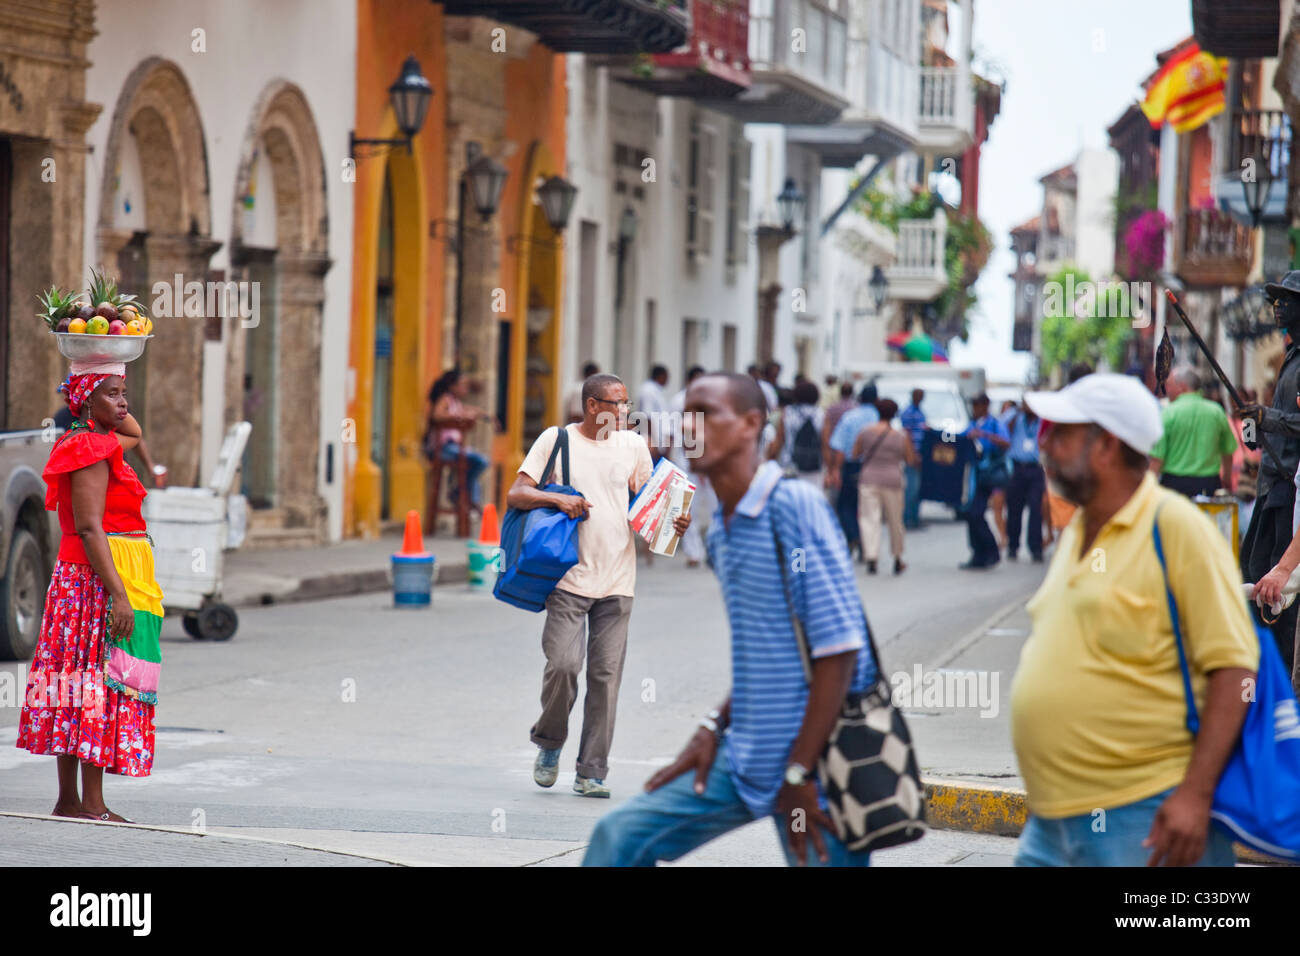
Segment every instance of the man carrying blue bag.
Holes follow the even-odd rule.
[[[1011,689],[1012,736],[1030,813],[1016,853],[1018,866],[1233,866],[1232,838],[1277,831],[1276,820],[1245,819],[1235,790],[1242,774],[1257,776],[1254,789],[1292,807],[1281,811],[1293,820],[1300,807],[1283,796],[1289,781],[1274,757],[1286,758],[1286,741],[1273,742],[1271,688],[1276,654],[1261,663],[1261,644],[1248,612],[1230,546],[1210,520],[1186,498],[1160,488],[1148,470],[1148,454],[1163,431],[1158,402],[1138,379],[1120,375],[1094,373],[1057,392],[1030,392],[1024,400],[1043,422],[1038,438],[1042,462],[1052,491],[1077,505],[1040,588],[1027,605],[1033,622]],[[1263,719],[1268,724],[1264,749],[1255,733]]]
[[[506,499],[511,510],[554,509],[578,519],[578,562],[565,573],[545,599],[546,618],[541,645],[546,658],[541,695],[542,714],[530,730],[530,739],[540,749],[534,764],[534,780],[541,787],[552,787],[557,780],[560,752],[567,738],[569,717],[577,695],[577,679],[586,657],[587,695],[573,791],[588,797],[610,797],[605,784],[635,585],[636,560],[633,536],[628,520],[629,493],[638,491],[653,471],[646,439],[626,426],[631,406],[624,383],[615,375],[599,374],[587,378],[582,386],[583,421],[565,427],[568,465],[566,482],[575,494],[543,490],[537,486],[553,479],[547,472],[561,429],[549,428],[538,437],[522,464]],[[679,535],[689,527],[689,514],[674,523]]]

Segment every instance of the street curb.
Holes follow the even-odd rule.
[[[1027,817],[1024,790],[941,778],[921,778],[926,791],[926,821],[932,828],[982,833],[1008,837],[1019,837]],[[1239,843],[1233,843],[1237,862],[1267,866],[1292,867],[1297,865],[1262,854]]]
[[[288,592],[276,593],[247,594],[230,601],[231,606],[238,608],[258,607],[275,604],[304,602],[386,591],[392,588],[391,571],[387,568],[352,572],[333,573],[299,579],[297,587]],[[468,563],[437,565],[435,588],[439,584],[462,584],[468,582]]]
[[[85,825],[171,833],[192,838],[212,838],[269,845],[292,847],[311,851],[374,861],[396,866],[409,867],[409,863],[399,862],[369,854],[327,848],[304,843],[241,835],[223,830],[198,832],[188,828],[160,825],[131,823],[127,824],[110,821],[57,817],[46,814],[36,814],[17,811],[0,811],[0,818],[24,819],[61,824]]]
[[[926,816],[928,825],[940,829],[947,829],[1014,837],[1019,836],[1027,817],[1024,790],[938,778],[923,778],[922,782],[926,790]]]

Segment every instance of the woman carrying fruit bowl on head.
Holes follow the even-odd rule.
[[[106,806],[102,785],[104,772],[147,777],[154,761],[154,716],[161,660],[159,639],[163,595],[155,580],[152,549],[140,508],[146,492],[122,455],[139,440],[139,427],[128,413],[124,362],[74,361],[71,374],[61,390],[74,417],[73,426],[57,440],[43,474],[47,486],[46,509],[57,510],[62,533],[19,723],[17,746],[37,755],[56,755],[58,790],[53,815],[130,823]]]

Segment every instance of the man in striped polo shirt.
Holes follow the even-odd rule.
[[[877,673],[866,638],[866,624],[844,538],[824,497],[807,482],[785,481],[776,462],[759,463],[759,442],[766,416],[765,397],[751,377],[715,372],[695,379],[686,395],[687,428],[702,420],[693,469],[708,478],[720,502],[708,535],[709,561],[720,581],[730,623],[733,684],[730,696],[704,719],[678,758],[649,779],[644,792],[604,817],[594,830],[583,865],[635,866],[676,859],[714,838],[763,817],[773,817],[788,862],[793,865],[866,866],[869,854],[849,852],[836,837],[812,770],[826,743],[846,692],[868,688]],[[811,687],[806,683],[790,613],[802,620],[813,658]]]

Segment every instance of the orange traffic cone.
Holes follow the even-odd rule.
[[[420,515],[418,511],[413,509],[408,511],[406,518],[403,544],[398,554],[405,556],[427,555],[423,545]]]
[[[495,503],[486,503],[483,509],[478,543],[483,545],[500,546],[500,531]]]

